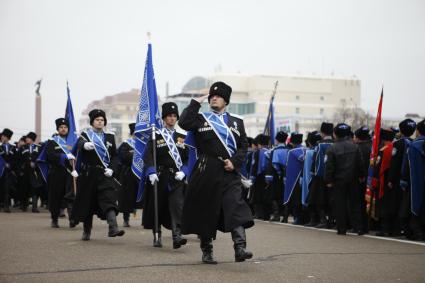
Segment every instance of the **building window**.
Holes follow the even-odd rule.
[[[300,100],[300,96],[298,94],[296,97],[296,100]]]
[[[298,106],[295,110],[296,114],[300,114],[300,109]]]
[[[322,108],[320,108],[320,115],[323,115],[324,113],[324,109]]]
[[[321,96],[320,99],[322,101],[324,101],[324,96]]]

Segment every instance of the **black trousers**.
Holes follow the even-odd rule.
[[[348,182],[341,181],[339,182],[335,182],[333,188],[332,187],[334,198],[334,212],[338,232],[344,233],[347,231],[348,221],[350,221],[353,228],[359,230],[361,217],[359,197],[360,193],[359,189],[358,182],[354,181]]]

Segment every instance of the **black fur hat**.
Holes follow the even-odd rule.
[[[230,100],[230,97],[232,92],[232,88],[223,82],[221,82],[220,81],[212,84],[209,91],[208,102],[209,102],[212,96],[216,95],[222,97],[226,103],[227,104],[229,104]]]
[[[107,125],[107,121],[105,112],[103,110],[99,109],[94,109],[90,111],[88,115],[89,115],[90,119],[90,125],[92,125],[94,120],[98,117],[103,117],[104,119],[104,123],[105,127]]]

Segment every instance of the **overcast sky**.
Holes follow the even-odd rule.
[[[90,101],[141,86],[147,46],[146,31],[152,32],[154,63],[158,92],[164,94],[166,81],[170,83],[171,93],[179,92],[187,80],[196,75],[209,76],[218,65],[227,73],[239,72],[250,74],[284,74],[352,76],[356,75],[362,82],[362,107],[374,113],[382,84],[385,94],[383,115],[387,117],[401,117],[407,112],[425,115],[425,0],[386,0],[282,1],[213,0],[183,1],[134,1],[44,0],[0,0],[0,128],[9,127],[19,135],[34,129],[34,82],[42,77],[43,115],[43,136],[48,137],[54,130],[54,119],[64,115],[66,96],[66,79],[70,83],[76,119]]]

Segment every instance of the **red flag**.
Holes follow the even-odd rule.
[[[368,172],[368,177],[366,193],[367,210],[368,214],[375,218],[374,216],[375,212],[375,203],[377,195],[376,196],[376,191],[378,184],[378,179],[374,175],[376,161],[378,154],[380,141],[381,119],[382,108],[383,98],[383,87],[382,89],[376,119],[373,139],[372,142],[372,148],[370,158],[370,164]]]

